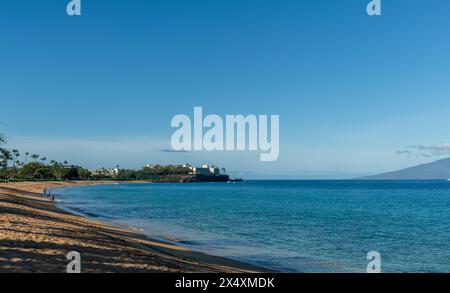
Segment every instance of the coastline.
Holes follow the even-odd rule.
[[[72,181],[74,182],[32,182],[0,183],[0,272],[22,272],[65,273],[68,262],[65,257],[69,251],[78,251],[81,255],[81,262],[82,272],[87,273],[118,272],[155,273],[169,272],[188,273],[247,273],[269,272],[269,270],[237,261],[193,251],[179,246],[152,239],[139,233],[127,230],[71,213],[57,207],[46,198],[42,197],[42,191],[45,186],[56,188],[84,185],[127,183],[131,182],[96,181],[92,182]]]

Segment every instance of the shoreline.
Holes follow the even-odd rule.
[[[69,251],[78,251],[81,255],[81,268],[84,273],[120,272],[151,273],[171,272],[178,273],[248,273],[271,272],[270,270],[237,261],[190,250],[184,247],[149,238],[143,234],[78,215],[57,207],[46,198],[42,196],[43,187],[58,188],[86,185],[133,183],[131,182],[97,181],[73,181],[71,182],[28,182],[0,183],[0,272],[24,272],[65,273],[67,264],[66,256]]]

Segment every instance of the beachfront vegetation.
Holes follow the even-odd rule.
[[[134,180],[155,181],[179,181],[184,176],[188,176],[191,171],[190,169],[182,166],[175,165],[171,165],[165,166],[158,165],[150,167],[145,167],[140,170],[120,169],[117,175],[118,178],[125,178]]]
[[[57,162],[53,160],[48,164],[46,164],[47,158],[36,154],[32,154],[31,157],[29,152],[25,152],[23,157],[18,149],[14,149],[10,150],[5,148],[6,140],[2,134],[0,134],[0,179],[11,181],[26,180],[87,180],[91,179],[91,175],[89,171],[81,167],[70,165],[65,161],[65,164]],[[28,161],[29,156],[33,160],[29,163]]]
[[[11,181],[32,180],[89,180],[91,177],[89,171],[81,167],[68,165],[64,165],[60,163],[50,164],[45,164],[41,162],[33,162],[25,164],[26,163],[18,161],[13,164],[7,164],[8,158],[7,156],[1,156],[0,179]]]
[[[47,164],[47,158],[39,155],[26,152],[22,156],[20,151],[16,149],[10,150],[3,147],[0,150],[0,179],[10,181],[37,180],[56,180],[60,181],[71,180],[124,180],[163,181],[179,181],[190,174],[191,170],[185,167],[176,165],[169,165],[167,166],[157,165],[150,167],[145,167],[140,170],[122,169],[117,168],[117,172],[113,173],[110,170],[103,168],[92,172],[82,167],[69,164],[67,161],[59,162],[51,159]],[[0,136],[2,145],[6,141]],[[30,157],[31,161],[27,162]]]
[[[47,160],[47,158],[38,154],[27,152],[22,152],[17,149],[9,149],[5,148],[6,141],[0,133],[0,180],[7,181],[49,180],[56,180],[60,181],[71,180],[134,180],[147,181],[170,182],[178,182],[187,178],[192,177],[192,170],[188,167],[176,165],[154,165],[145,167],[139,170],[125,169],[120,169],[118,165],[113,169],[106,169],[104,168],[90,171],[82,167],[70,164],[66,161],[60,162],[53,160]]]
[[[19,160],[20,154],[17,150],[13,152],[2,148],[2,154],[0,157],[0,178],[3,180],[12,181],[35,180],[55,180],[59,181],[72,180],[132,180],[155,181],[179,181],[185,176],[189,176],[190,169],[175,165],[165,166],[161,166],[145,167],[140,170],[122,169],[118,169],[117,173],[113,174],[108,169],[102,169],[92,172],[82,167],[58,162],[53,160],[47,164],[42,158],[39,162],[37,155],[32,156],[33,161],[29,163]]]

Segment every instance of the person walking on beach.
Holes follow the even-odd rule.
[[[43,192],[44,196],[44,197],[48,197],[52,194],[51,193],[50,187],[46,186],[48,187],[45,187]]]

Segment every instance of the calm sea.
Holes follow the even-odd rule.
[[[368,252],[377,250],[381,255],[381,269],[385,272],[450,272],[450,182],[446,181],[246,181],[234,184],[219,183],[183,184],[133,184],[86,186],[61,189],[56,192],[60,206],[91,217],[118,225],[134,228],[151,237],[176,242],[191,249],[238,260],[285,272],[364,272],[368,263],[366,257]]]

